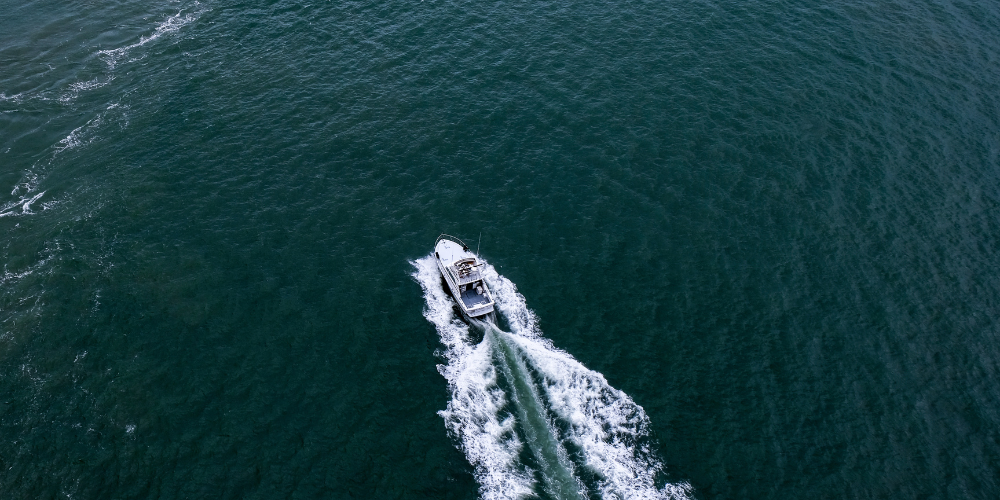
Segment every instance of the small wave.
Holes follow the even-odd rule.
[[[509,412],[508,405],[518,403],[497,384],[496,351],[504,359],[514,358],[514,363],[500,368],[511,378],[513,371],[523,372],[519,378],[537,386],[526,392],[542,391],[544,408],[538,408],[537,422],[555,419],[562,423],[561,431],[548,430],[559,442],[551,455],[565,457],[568,446],[575,450],[577,466],[589,469],[597,479],[591,488],[604,499],[690,499],[691,485],[682,482],[656,487],[656,480],[664,468],[648,443],[649,421],[643,409],[625,393],[610,386],[602,374],[591,370],[541,336],[537,318],[513,283],[501,276],[487,263],[483,274],[494,293],[498,310],[510,324],[512,332],[504,332],[494,328],[477,346],[471,343],[468,325],[455,316],[452,300],[440,284],[441,279],[432,256],[412,262],[416,270],[413,275],[423,289],[427,307],[423,314],[436,328],[446,348],[442,354],[448,363],[438,368],[448,382],[452,397],[447,410],[440,412],[451,435],[455,436],[469,461],[475,468],[481,495],[488,499],[509,499],[533,496],[538,485],[533,470],[518,460],[522,445],[515,431],[519,414],[524,426],[529,408],[518,408],[519,412]],[[557,468],[577,475],[573,465],[566,463]],[[572,489],[572,482],[563,481],[563,492]],[[525,376],[529,367],[537,377]],[[539,424],[539,429],[552,426]]]

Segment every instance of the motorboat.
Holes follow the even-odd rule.
[[[441,234],[435,243],[434,252],[438,268],[451,294],[457,303],[463,315],[470,319],[494,319],[495,302],[482,274],[481,270],[485,264],[469,248],[461,239],[445,234]]]

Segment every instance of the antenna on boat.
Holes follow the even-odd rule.
[[[479,237],[479,241],[477,244],[477,250],[476,254],[478,260],[479,257],[479,252],[481,245],[481,236],[482,232],[481,231]]]

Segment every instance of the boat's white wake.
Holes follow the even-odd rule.
[[[483,499],[513,499],[534,496],[539,488],[552,498],[582,498],[594,494],[606,499],[687,499],[692,489],[687,483],[656,485],[662,466],[646,443],[648,420],[642,408],[624,393],[610,386],[601,374],[590,370],[540,335],[536,318],[512,283],[487,264],[483,275],[494,293],[498,310],[510,324],[512,333],[486,324],[475,326],[485,330],[482,341],[475,345],[469,325],[456,316],[453,301],[442,286],[440,274],[431,255],[413,262],[414,277],[423,288],[426,305],[424,316],[435,325],[445,349],[442,353],[448,364],[439,366],[439,371],[447,380],[452,397],[441,416],[475,470]]]

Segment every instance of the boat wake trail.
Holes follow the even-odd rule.
[[[494,295],[499,312],[511,327],[509,332],[487,322],[464,323],[454,310],[454,302],[444,289],[433,255],[411,262],[416,269],[412,275],[422,287],[426,303],[425,317],[434,324],[446,349],[441,354],[448,363],[437,367],[448,383],[452,398],[441,413],[447,428],[474,467],[481,494],[484,499],[514,499],[539,496],[558,499],[688,499],[692,488],[686,483],[665,483],[662,465],[649,445],[647,415],[623,392],[611,387],[600,373],[590,370],[540,335],[537,320],[512,282],[501,276],[487,263],[482,272]],[[473,339],[480,332],[483,340],[476,344]]]

